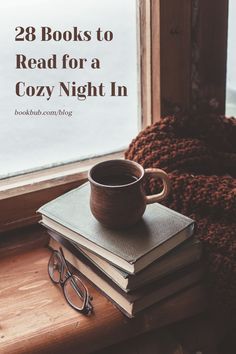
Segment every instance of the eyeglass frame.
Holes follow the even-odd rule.
[[[93,307],[91,303],[92,299],[92,297],[90,296],[87,288],[79,277],[75,274],[74,274],[70,271],[68,263],[65,258],[63,250],[60,246],[58,250],[53,250],[53,252],[48,262],[48,273],[51,280],[54,284],[60,284],[61,287],[63,291],[64,296],[68,304],[74,309],[81,313],[86,315],[91,314],[92,310],[93,312]],[[70,301],[67,296],[65,290],[65,283],[70,279],[72,279],[72,284],[71,284],[78,296],[80,296],[83,300],[83,307],[79,308]],[[54,280],[50,272],[50,265],[52,260],[55,256],[59,257],[61,267],[58,270],[60,277],[58,281]],[[74,277],[76,277],[82,285],[83,289],[81,290],[74,280]],[[63,279],[64,276],[64,281]]]

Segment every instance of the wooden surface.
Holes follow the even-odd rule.
[[[85,180],[74,182],[61,185],[55,187],[47,188],[44,190],[31,192],[16,196],[1,200],[0,201],[0,208],[1,212],[0,217],[0,239],[2,233],[8,230],[16,229],[23,226],[30,225],[34,224],[38,222],[40,218],[36,211],[39,207],[51,200],[62,194],[67,192],[72,189],[78,187]]]
[[[189,109],[190,105],[191,85],[191,52],[192,48],[191,43],[191,10],[192,2],[188,0],[160,0],[160,72],[161,104],[161,115],[163,116],[169,113],[169,104],[178,106],[184,109]]]
[[[181,109],[189,111],[199,105],[204,100],[216,102],[218,106],[218,111],[223,114],[225,113],[227,50],[228,14],[228,0],[204,0],[200,1],[178,0],[153,0],[155,4],[160,3],[160,37],[157,30],[153,38],[153,46],[160,39],[160,82],[161,104],[161,115],[163,116],[171,112]],[[159,78],[156,74],[156,85],[158,85]],[[154,61],[159,64],[159,59]]]
[[[96,354],[180,354],[236,354],[235,330],[235,326],[232,325],[229,314],[228,315],[220,313],[209,311],[157,330],[152,331],[127,340],[123,342],[98,351]]]
[[[180,320],[204,310],[205,306],[205,298],[203,289],[200,285],[180,293],[176,296],[153,306],[132,320],[128,319],[119,311],[101,294],[88,284],[89,291],[93,296],[94,314],[89,317],[79,314],[67,305],[61,292],[60,288],[51,283],[47,273],[47,264],[50,252],[46,247],[34,248],[22,253],[23,245],[19,242],[14,253],[10,240],[8,246],[6,241],[0,264],[1,273],[0,294],[0,354],[45,353],[71,353],[80,347],[79,353],[88,353],[121,341],[125,339]],[[9,248],[11,248],[11,255],[7,256]],[[42,245],[46,242],[42,236]],[[19,231],[18,238],[21,232]]]
[[[198,41],[200,57],[199,60],[200,96],[209,99],[215,98],[219,105],[218,109],[221,114],[225,113],[226,81],[227,51],[228,18],[228,0],[205,0],[199,2],[199,20]]]
[[[151,0],[151,81],[152,103],[152,122],[154,123],[160,120],[161,116],[161,91],[163,82],[161,80],[161,69],[162,71],[161,62],[161,54],[160,50],[161,42],[161,35],[163,28],[159,26],[161,26],[160,17],[160,10],[161,0]]]
[[[18,228],[23,226],[30,225],[37,223],[39,218],[36,211],[40,206],[62,194],[70,190],[79,186],[87,180],[87,171],[91,168],[93,164],[109,159],[122,157],[123,153],[120,152],[108,155],[75,163],[68,164],[48,169],[38,171],[6,179],[0,180],[0,233]]]
[[[141,96],[141,128],[144,128],[152,123],[152,99],[151,76],[152,70],[151,63],[151,49],[152,51],[151,42],[151,9],[150,0],[140,0],[139,5],[139,11],[140,31],[139,40],[140,44],[139,49],[140,71],[140,80],[141,88],[140,92]]]

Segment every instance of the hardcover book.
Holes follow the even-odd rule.
[[[142,287],[147,284],[162,278],[172,273],[189,265],[199,261],[202,253],[202,249],[200,241],[193,237],[183,243],[138,273],[136,274],[130,274],[116,267],[102,258],[84,248],[80,247],[75,243],[70,241],[53,231],[48,229],[48,232],[51,237],[50,241],[50,245],[53,249],[57,242],[64,246],[67,250],[71,250],[71,252],[77,254],[82,257],[86,257],[88,261],[92,263],[104,273],[125,292],[129,292],[138,288]]]
[[[83,185],[61,196],[41,207],[38,212],[42,214],[42,224],[59,233],[70,240],[100,256],[129,273],[137,273],[190,237],[193,233],[194,229],[194,222],[193,220],[157,203],[148,205],[142,220],[135,225],[129,228],[117,230],[112,230],[100,224],[93,216],[90,210],[89,203],[90,192],[88,182]]]
[[[65,257],[69,263],[73,266],[105,295],[123,312],[129,317],[133,317],[138,313],[148,307],[200,281],[202,277],[202,268],[200,264],[196,263],[172,274],[156,282],[152,282],[151,284],[144,286],[138,290],[127,293],[123,291],[108,277],[98,268],[90,262],[71,244],[70,250],[63,246],[53,239],[49,243],[52,249],[58,250],[60,246],[62,247]]]

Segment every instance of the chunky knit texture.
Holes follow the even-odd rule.
[[[213,114],[190,117],[168,116],[157,123],[145,129],[133,140],[125,154],[126,158],[140,163],[144,168],[153,167],[163,168],[169,174],[172,185],[171,194],[164,204],[196,220],[197,224],[196,235],[202,240],[207,268],[206,277],[213,303],[221,303],[232,309],[236,309],[236,119],[220,117]],[[145,183],[146,193],[153,194],[161,189],[160,182],[148,178]]]

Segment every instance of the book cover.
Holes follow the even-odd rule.
[[[90,210],[89,201],[90,192],[88,182],[84,185],[61,196],[41,207],[38,212],[42,214],[42,223],[73,241],[101,256],[130,273],[134,273],[139,271],[144,268],[158,258],[172,249],[180,243],[184,241],[193,234],[194,226],[193,220],[178,213],[157,203],[148,205],[142,220],[132,227],[119,230],[112,230],[101,225],[92,215]]]
[[[72,265],[93,284],[129,317],[133,317],[139,312],[152,305],[200,281],[202,277],[203,271],[202,266],[199,262],[183,269],[177,271],[160,280],[155,281],[141,288],[128,293],[124,291],[91,262],[71,244],[67,244],[68,248],[63,245],[61,245],[66,259]],[[61,244],[53,240],[49,243],[52,249],[58,250]]]
[[[173,272],[174,272],[200,260],[202,253],[201,242],[194,238],[191,238],[171,251],[167,254],[151,264],[143,270],[134,275],[135,274],[130,274],[124,271],[84,248],[80,247],[75,243],[70,241],[54,231],[48,229],[48,232],[51,237],[50,242],[51,247],[54,248],[54,240],[64,246],[67,250],[71,250],[72,253],[76,254],[76,252],[80,253],[85,257],[103,272],[124,291],[128,292],[141,287],[151,282],[162,278]]]

